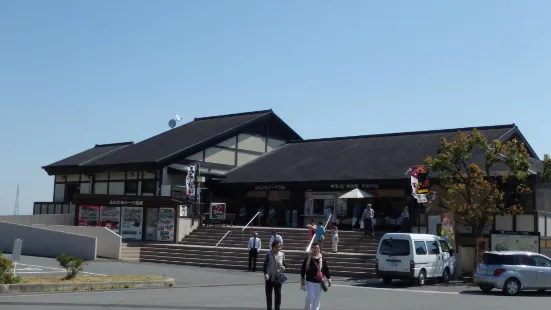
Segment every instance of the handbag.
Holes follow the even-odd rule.
[[[323,291],[326,292],[328,291],[328,281],[326,277],[323,274],[319,265],[314,260],[314,263],[316,266],[318,270],[316,275],[316,279],[317,278],[321,281],[320,284]],[[321,267],[322,265],[323,267],[323,263],[322,259],[324,258],[320,258]]]
[[[287,278],[284,273],[281,273],[278,278],[277,281],[278,283],[282,285],[283,284],[287,281]]]

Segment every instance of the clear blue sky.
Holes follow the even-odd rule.
[[[0,0],[0,170],[0,214],[9,214],[13,210],[17,183],[21,185],[21,213],[31,214],[33,201],[52,201],[53,181],[40,167],[101,143],[141,140],[168,129],[166,121],[178,112],[187,121],[197,117],[271,108],[302,136],[308,138],[516,123],[540,156],[551,151],[550,133],[551,93],[551,1],[536,1],[351,1],[182,1],[96,0],[92,1],[56,0]]]

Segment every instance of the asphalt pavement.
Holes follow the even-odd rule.
[[[128,274],[151,275],[164,275],[176,278],[177,286],[167,289],[56,293],[35,295],[0,296],[0,309],[26,310],[30,309],[61,310],[76,310],[112,308],[117,309],[168,309],[203,310],[239,310],[266,309],[262,275],[239,271],[182,266],[123,262],[117,261],[99,260],[89,263],[85,270],[91,273],[121,275]],[[433,309],[460,310],[475,308],[513,310],[533,308],[546,309],[551,299],[551,294],[526,293],[513,297],[506,297],[497,292],[488,295],[482,294],[478,288],[464,285],[449,285],[433,284],[422,287],[412,287],[407,283],[398,283],[388,286],[374,280],[349,280],[340,278],[333,281],[334,285],[327,293],[323,293],[321,309],[341,309],[420,310]],[[303,309],[305,293],[299,289],[298,275],[289,274],[289,282],[284,284],[282,309]],[[46,267],[57,267],[57,263],[52,259],[29,257],[22,257],[22,264]]]

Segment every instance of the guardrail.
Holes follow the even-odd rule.
[[[306,252],[310,252],[311,248],[312,245],[315,239],[315,233],[312,237],[308,246],[306,249]],[[326,222],[325,226],[326,228],[332,216],[332,214],[330,214]]]
[[[244,235],[245,231],[249,226],[250,224],[252,229],[252,223],[257,216],[258,218],[258,215],[262,212],[257,212],[245,226],[241,231],[242,233],[242,242],[240,243],[244,244]]]
[[[216,257],[216,261],[218,264],[219,251],[221,243],[223,248],[224,243],[223,242],[227,236],[231,235],[232,231],[230,230],[224,234],[224,235],[218,242],[215,246]],[[230,247],[231,245],[231,237],[227,239],[227,247]]]

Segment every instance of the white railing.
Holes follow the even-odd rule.
[[[245,231],[249,226],[250,224],[252,228],[252,225],[251,225],[255,218],[259,216],[258,215],[262,212],[257,212],[251,219],[243,228],[241,231],[242,233],[242,244],[244,244],[244,239],[245,241],[244,237]]]
[[[311,248],[312,245],[315,239],[315,232],[314,235],[313,235],[307,248],[306,247],[306,252],[310,252]],[[325,226],[327,229],[327,226],[332,216],[332,214],[330,214],[326,222]]]
[[[226,237],[230,235],[232,231],[230,230],[224,234],[224,235],[218,242],[215,246],[216,257],[216,261],[218,264],[218,260],[220,244],[224,245],[223,244],[222,242],[224,241]],[[229,237],[227,240],[227,247],[230,247],[231,245],[231,241]]]

